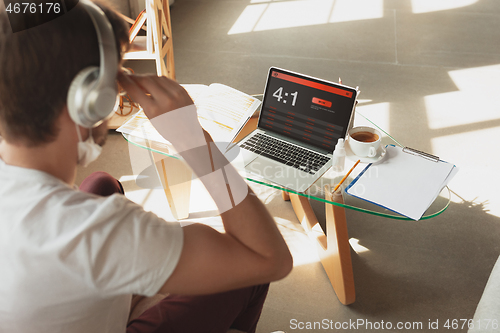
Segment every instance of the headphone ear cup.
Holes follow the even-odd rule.
[[[89,104],[89,95],[92,88],[97,82],[99,74],[99,67],[92,66],[94,67],[88,67],[79,72],[70,85],[67,98],[67,106],[71,119],[77,124],[83,127],[90,128],[101,119],[94,120],[90,115]]]
[[[112,86],[99,86],[99,67],[88,67],[78,73],[72,82],[69,89],[67,99],[67,104],[69,113],[73,121],[79,125],[85,127],[90,128],[94,126],[99,122],[107,118],[112,112],[116,104],[118,91],[116,85]]]

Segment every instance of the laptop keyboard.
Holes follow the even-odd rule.
[[[258,133],[242,144],[240,147],[260,155],[282,163],[286,165],[311,174],[314,174],[326,164],[331,159],[323,155],[300,147],[281,140],[276,139],[272,137]]]

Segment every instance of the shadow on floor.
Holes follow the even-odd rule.
[[[292,330],[291,320],[307,322],[328,319],[334,323],[361,320],[374,322],[409,323],[422,326],[421,331],[429,331],[429,323],[438,321],[439,329],[434,331],[447,331],[444,325],[448,319],[471,319],[493,266],[500,253],[497,237],[500,231],[500,218],[489,214],[487,204],[465,202],[451,204],[443,214],[434,218],[417,222],[393,220],[347,210],[349,237],[359,239],[358,244],[366,250],[351,251],[356,289],[356,302],[348,307],[339,303],[320,263],[314,262],[297,266],[289,277],[274,284],[259,327],[265,332],[271,329]],[[324,207],[321,203],[312,205],[320,221],[324,217]],[[274,196],[273,201],[282,200],[280,196]],[[282,218],[290,218],[287,212]],[[466,328],[454,331],[466,332]]]

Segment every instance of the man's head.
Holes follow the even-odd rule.
[[[64,109],[70,84],[74,78],[81,70],[90,66],[99,66],[99,49],[95,27],[87,13],[81,6],[76,6],[67,13],[52,21],[24,31],[12,33],[5,10],[0,10],[0,135],[8,142],[30,146],[36,146],[53,141],[57,136],[56,120]],[[128,32],[124,22],[117,14],[104,5],[99,5],[105,13],[113,28],[120,62],[124,50],[128,45]]]

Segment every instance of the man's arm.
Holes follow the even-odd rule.
[[[209,135],[201,129],[195,115],[189,107],[192,101],[186,91],[174,81],[164,77],[148,76],[130,76],[120,75],[120,82],[129,95],[142,106],[145,112],[160,133],[174,145],[184,159],[198,176],[214,199],[221,213],[225,233],[220,233],[205,225],[195,224],[184,227],[184,246],[178,265],[171,276],[162,287],[161,292],[189,294],[214,293],[269,282],[283,278],[289,273],[292,267],[292,259],[287,246],[268,211],[219,151],[215,148]]]

